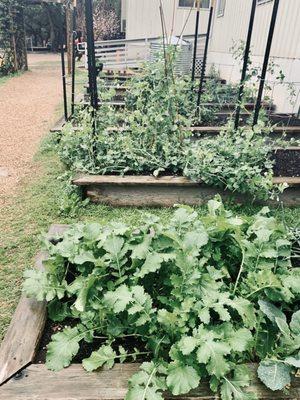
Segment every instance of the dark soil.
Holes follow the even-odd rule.
[[[288,150],[280,149],[273,153],[273,158],[276,162],[273,168],[275,176],[294,177],[300,177],[300,151],[296,150]]]
[[[45,363],[46,360],[47,346],[50,343],[52,335],[61,331],[67,326],[71,326],[72,327],[77,325],[78,321],[70,319],[68,319],[61,323],[54,322],[49,319],[47,319],[45,327],[39,346],[37,353],[33,362],[36,363]],[[80,343],[80,348],[78,353],[73,359],[72,363],[81,363],[83,359],[89,357],[93,351],[98,350],[100,346],[104,344],[105,341],[102,339],[95,338],[92,343],[86,343],[83,339]],[[135,338],[125,338],[123,339],[117,339],[113,347],[116,349],[121,345],[129,352],[133,351],[136,346],[140,351],[145,351],[144,343],[140,341]],[[144,355],[143,360],[144,362],[146,359]],[[129,362],[132,360],[129,359],[125,362]]]

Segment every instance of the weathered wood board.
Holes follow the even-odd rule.
[[[0,347],[0,385],[23,368],[33,361],[43,332],[47,316],[46,309],[46,303],[27,298],[25,295],[22,295],[17,306],[9,327]],[[62,234],[67,229],[67,225],[51,225],[47,235],[50,241],[51,240]],[[47,259],[47,252],[40,252],[36,258],[35,267],[42,270],[43,268],[43,260]]]
[[[57,121],[56,122],[52,128],[50,130],[51,133],[57,132],[61,132],[62,129],[66,122],[65,119],[64,115],[63,117],[62,117]]]
[[[90,198],[92,202],[116,206],[138,206],[161,207],[171,207],[175,204],[200,205],[204,204],[218,193],[224,200],[233,198],[232,192],[222,190],[218,188],[209,186],[202,183],[191,182],[188,178],[167,176],[159,178],[155,178],[152,176],[119,176],[83,175],[73,180],[73,184],[83,187],[85,195]],[[300,178],[288,178],[281,177],[273,179],[275,183],[281,183],[286,182],[291,186],[281,195],[280,199],[285,205],[292,206],[298,206],[300,203]],[[236,194],[234,198],[237,202],[244,203],[249,203],[249,196]],[[272,205],[279,203],[271,199],[265,203]],[[262,204],[266,202],[256,202]]]
[[[0,348],[0,385],[25,366],[32,361],[35,355],[37,347],[43,331],[46,319],[46,302],[39,302],[33,299],[29,299],[24,295],[22,295],[15,312],[5,337]],[[46,254],[41,252],[37,257],[36,264],[37,268],[42,269],[42,261],[46,258]]]
[[[128,379],[138,370],[139,364],[118,364],[111,370],[101,370],[97,372],[88,373],[84,371],[81,365],[75,364],[57,373],[47,370],[45,366],[33,364],[26,368],[18,379],[12,379],[0,389],[0,400],[124,400],[127,391]],[[274,392],[267,389],[258,379],[255,372],[256,366],[251,364],[252,374],[252,378],[250,386],[247,391],[257,393],[259,400],[295,400],[300,398],[300,379],[295,379],[288,393],[284,393],[280,391]],[[191,400],[217,400],[221,398],[210,391],[209,386],[206,382],[201,382],[200,386],[188,394],[175,397],[167,393],[164,395],[164,399]]]

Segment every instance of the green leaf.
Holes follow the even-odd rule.
[[[268,302],[263,300],[259,300],[258,303],[260,307],[260,309],[273,323],[277,322],[275,320],[276,317],[281,319],[283,320],[287,319],[286,318],[283,312],[272,304]]]
[[[258,368],[258,376],[263,383],[270,389],[274,391],[278,390],[282,390],[285,386],[291,384],[291,378],[290,374],[291,370],[291,367],[281,362],[274,360],[269,360],[261,362]]]
[[[290,336],[290,330],[288,325],[286,321],[287,320],[285,320],[281,318],[275,317],[275,322],[282,334],[288,337]]]
[[[183,355],[188,355],[194,351],[197,346],[197,345],[199,342],[200,341],[196,338],[191,336],[185,336],[179,341],[178,346],[181,351]]]
[[[139,371],[130,378],[129,383],[129,390],[126,395],[125,400],[164,400],[161,392],[166,390],[165,377],[166,372],[165,368],[161,365],[157,365],[152,362],[144,362],[141,366]]]
[[[107,345],[103,345],[96,351],[92,352],[91,356],[88,358],[83,359],[82,363],[84,368],[88,371],[93,371],[105,365],[109,368],[112,368],[115,362],[115,359],[117,355],[115,351],[113,350],[111,346]]]
[[[225,359],[224,356],[230,353],[231,350],[228,344],[217,341],[214,339],[213,335],[207,335],[204,342],[198,347],[197,352],[197,359],[199,363],[203,363],[207,365],[206,366],[210,374],[214,375],[219,378],[225,375],[229,370],[229,365]]]
[[[32,270],[25,270],[24,275],[25,280],[23,284],[23,290],[28,297],[33,297],[40,301],[46,300],[49,301],[53,300],[56,296],[59,300],[63,298],[65,293],[66,283],[65,281],[61,282],[58,279],[55,274],[51,275],[47,274],[47,272],[38,270]]]
[[[300,310],[296,312],[292,315],[292,318],[290,324],[290,328],[295,335],[300,335]]]
[[[290,365],[299,369],[300,367],[300,352],[297,354],[299,355],[287,357],[284,361],[286,363]]]
[[[223,382],[221,386],[221,396],[222,400],[253,400],[257,399],[256,395],[252,393],[248,393],[244,392],[243,388],[249,385],[250,382],[249,371],[247,367],[242,365],[235,366],[234,374],[233,378],[224,377]]]
[[[57,333],[53,335],[50,342],[47,347],[46,364],[48,368],[54,371],[59,371],[65,367],[69,366],[74,356],[78,353],[79,349],[79,343],[83,336],[79,331],[77,327],[72,328],[68,327],[61,332]]]
[[[193,367],[189,366],[178,365],[173,363],[171,363],[168,369],[167,384],[173,395],[187,394],[191,390],[197,388],[200,382],[200,377],[197,372]]]
[[[70,316],[70,311],[67,303],[64,303],[56,299],[54,299],[47,305],[48,313],[49,318],[53,321],[57,322],[61,322],[69,316]]]
[[[77,298],[74,304],[74,306],[78,311],[82,312],[85,310],[86,304],[88,300],[89,293],[91,289],[94,285],[97,278],[96,276],[92,275],[91,275],[85,279],[83,285],[77,294]]]
[[[113,309],[115,313],[119,313],[126,310],[127,305],[131,302],[132,298],[132,295],[130,291],[126,285],[121,285],[114,291],[108,291],[108,292],[104,294],[104,301],[107,306]]]
[[[137,277],[142,278],[146,275],[150,273],[153,273],[159,270],[164,259],[162,255],[158,253],[149,253],[146,258],[146,259],[139,272],[135,273]]]
[[[115,236],[111,236],[113,237],[110,237],[104,242],[103,247],[106,251],[112,255],[112,256],[117,257],[118,255],[121,251],[124,244],[124,239],[121,237]]]
[[[132,245],[132,251],[131,258],[134,259],[145,259],[147,255],[149,252],[149,247],[152,239],[149,234],[148,236],[144,237],[144,239],[140,244],[136,245]]]
[[[208,243],[209,236],[208,235],[204,227],[201,227],[194,231],[190,231],[186,233],[183,239],[183,243],[184,247],[187,251],[190,251],[194,249],[199,249]]]
[[[73,263],[80,265],[81,265],[87,262],[94,263],[96,260],[92,251],[90,251],[80,250],[79,254],[76,255],[73,260]]]
[[[246,351],[251,343],[252,341],[252,336],[251,331],[245,328],[241,328],[237,330],[236,330],[228,341],[229,344],[233,351],[242,352]]]

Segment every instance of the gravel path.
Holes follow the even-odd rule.
[[[24,177],[34,173],[34,165],[32,161],[33,156],[37,150],[41,139],[47,132],[55,119],[55,112],[61,100],[61,85],[59,55],[53,54],[34,54],[29,56],[29,71],[17,77],[12,78],[0,86],[0,204],[6,203],[11,195],[15,193],[19,185]]]

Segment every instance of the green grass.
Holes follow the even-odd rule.
[[[10,74],[9,74],[5,76],[0,76],[0,86],[7,82],[10,79],[14,77],[20,76],[23,72],[18,72]]]

